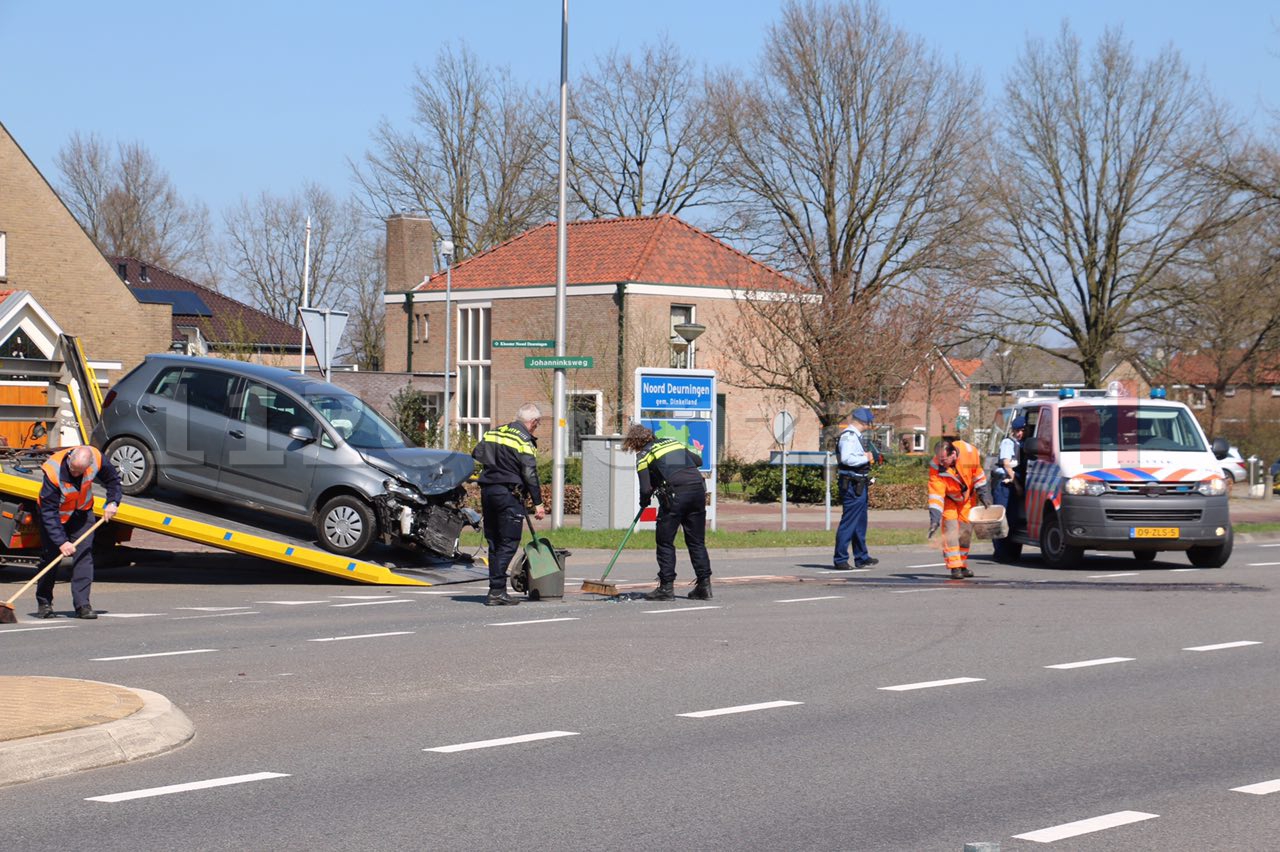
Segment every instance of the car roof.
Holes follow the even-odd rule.
[[[349,392],[322,380],[277,367],[227,359],[170,354],[149,354],[145,360],[147,364],[185,366],[200,366],[272,383],[304,395],[327,392],[349,394]]]

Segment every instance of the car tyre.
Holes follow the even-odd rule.
[[[1083,557],[1083,548],[1067,544],[1066,532],[1059,513],[1048,508],[1040,532],[1040,544],[1043,560],[1049,567],[1057,569],[1070,569],[1078,567]]]
[[[156,467],[153,454],[144,442],[132,437],[122,437],[110,442],[104,455],[120,472],[122,492],[128,496],[137,496],[145,494],[155,484],[156,474]]]
[[[1232,470],[1223,467],[1222,474],[1229,484],[1234,484],[1238,481],[1235,476]]]
[[[1139,562],[1150,562],[1155,560],[1158,554],[1158,552],[1154,550],[1135,550],[1133,553],[1134,559]]]
[[[1189,560],[1193,566],[1201,568],[1219,568],[1226,564],[1230,557],[1233,549],[1233,530],[1228,526],[1226,537],[1221,545],[1211,546],[1195,546],[1188,549],[1187,554]]]
[[[361,498],[350,495],[339,495],[326,502],[317,517],[316,530],[320,544],[327,550],[345,556],[359,556],[368,549],[377,532],[377,523],[372,507]]]

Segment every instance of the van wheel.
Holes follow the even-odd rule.
[[[327,550],[345,556],[358,556],[368,549],[376,533],[376,520],[372,508],[360,498],[349,495],[340,495],[328,501],[320,511],[316,524],[317,535],[322,546]]]
[[[1133,553],[1134,559],[1139,562],[1150,562],[1155,560],[1158,552],[1153,550],[1135,550]]]
[[[1067,537],[1059,513],[1048,508],[1040,532],[1040,545],[1044,562],[1051,568],[1060,569],[1078,568],[1083,556],[1083,547],[1067,545]]]
[[[139,440],[131,437],[123,437],[112,441],[108,446],[104,457],[120,471],[122,491],[127,496],[138,496],[146,493],[154,484],[156,476],[156,468],[153,455],[147,446]]]
[[[1188,558],[1192,565],[1201,568],[1220,568],[1229,560],[1233,547],[1233,531],[1229,526],[1223,544],[1215,546],[1198,546],[1189,548],[1187,552]]]

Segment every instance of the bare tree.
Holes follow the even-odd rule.
[[[305,226],[308,215],[312,221],[309,304],[342,309],[351,305],[358,277],[357,268],[366,233],[361,210],[353,200],[340,200],[316,184],[307,184],[301,192],[279,197],[264,192],[252,203],[246,198],[225,213],[228,264],[235,281],[255,307],[285,322],[297,324],[297,308],[301,303],[304,266]]]
[[[370,239],[355,253],[351,269],[352,287],[348,309],[350,313],[345,336],[347,357],[362,370],[381,370],[384,359],[385,335],[385,306],[383,300],[385,289],[385,247],[376,240]]]
[[[1002,133],[996,148],[990,189],[991,223],[988,239],[991,292],[989,319],[1012,342],[1025,342],[1048,351],[1054,342],[1039,334],[1046,329],[1068,338],[1077,351],[1063,356],[1080,367],[1089,386],[1100,382],[1105,357],[1129,335],[1163,320],[1150,308],[1173,300],[1180,281],[1171,268],[1240,213],[1240,203],[1193,166],[1213,159],[1217,140],[1229,134],[1224,119],[1200,80],[1193,78],[1172,47],[1143,64],[1119,31],[1106,31],[1086,60],[1077,38],[1065,24],[1053,45],[1031,40],[1006,83]]]
[[[210,269],[210,222],[207,208],[202,203],[185,201],[150,152],[138,141],[111,146],[95,134],[83,135],[76,132],[58,152],[57,161],[61,177],[59,191],[70,210],[104,254],[133,257],[189,274]]]
[[[690,60],[682,56],[677,47],[664,38],[655,46],[645,46],[638,60],[614,50],[596,60],[594,67],[571,88],[567,175],[569,189],[578,204],[591,217],[652,215],[662,213],[685,214],[710,202],[724,145],[715,132],[703,89]]]
[[[507,71],[486,68],[467,47],[443,48],[430,72],[418,69],[412,91],[415,103],[413,129],[399,130],[384,119],[373,133],[373,149],[366,153],[361,164],[351,163],[352,175],[361,188],[368,211],[379,218],[405,210],[426,212],[454,242],[459,260],[509,239],[554,214],[555,184],[545,168],[546,123],[537,117],[549,109],[549,103],[516,84]]]

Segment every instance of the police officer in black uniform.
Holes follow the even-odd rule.
[[[536,518],[540,520],[545,516],[537,473],[537,443],[534,435],[541,418],[540,409],[530,402],[518,409],[516,421],[486,432],[471,454],[483,468],[478,480],[481,490],[484,535],[488,543],[489,589],[485,603],[489,606],[517,605],[518,601],[507,594],[507,573],[509,565],[519,546],[526,512],[525,499],[532,499]]]
[[[694,600],[711,600],[711,566],[705,545],[706,491],[705,481],[699,469],[702,462],[701,456],[679,441],[671,439],[655,439],[653,432],[641,424],[631,426],[623,442],[624,449],[636,452],[641,506],[646,506],[656,492],[659,499],[659,513],[656,526],[656,555],[659,568],[657,588],[645,594],[647,600],[669,601],[674,599],[673,585],[676,575],[676,556],[674,542],[676,531],[682,528],[696,579],[696,586],[687,596]]]

